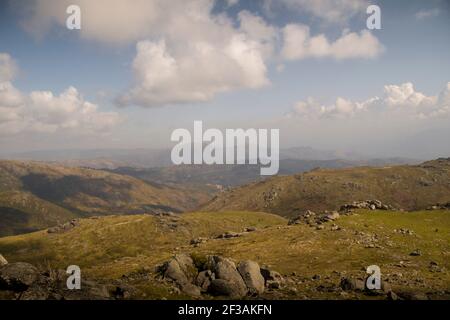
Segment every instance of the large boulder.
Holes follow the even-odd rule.
[[[177,260],[173,259],[169,260],[171,261],[166,262],[164,266],[163,267],[163,272],[164,278],[168,278],[174,281],[179,284],[183,284],[188,282],[188,280],[186,276],[182,270]]]
[[[0,289],[14,291],[19,292],[27,290],[31,285],[37,281],[40,275],[38,269],[28,263],[19,262],[15,263],[7,264],[0,268]]]
[[[217,289],[224,288],[233,288],[233,297],[244,297],[247,293],[247,287],[239,272],[237,271],[235,263],[232,260],[218,256],[207,256],[206,268],[214,272],[216,278],[211,285],[213,285],[215,280],[224,280],[225,282],[221,281],[213,287]],[[215,291],[221,291],[219,290],[212,290]]]
[[[177,284],[181,285],[185,284],[189,282],[193,282],[196,277],[198,272],[191,257],[186,254],[178,254],[173,258],[165,263],[163,267],[163,274],[165,278],[173,279]]]
[[[209,291],[212,295],[229,297],[235,299],[242,298],[245,294],[242,289],[238,282],[221,279],[214,279],[209,287]]]
[[[251,294],[263,294],[265,286],[265,282],[264,278],[261,273],[258,263],[248,260],[246,261],[242,261],[239,263],[237,268],[248,289]]]
[[[190,282],[194,281],[198,273],[198,271],[194,263],[192,257],[186,254],[176,254],[174,258],[178,263],[182,271],[185,275],[189,282]]]

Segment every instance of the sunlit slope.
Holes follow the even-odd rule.
[[[271,212],[287,217],[293,216],[305,210],[312,210],[316,211],[338,209],[341,205],[355,201],[370,199],[376,199],[400,209],[411,210],[424,209],[437,203],[445,203],[450,201],[450,159],[440,159],[413,166],[371,167],[360,167],[344,169],[320,169],[301,174],[290,176],[278,176],[264,181],[242,186],[220,194],[204,207],[204,211],[236,210],[259,211]]]

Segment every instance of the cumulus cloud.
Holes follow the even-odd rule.
[[[360,102],[354,101],[340,97],[332,104],[328,105],[321,104],[312,98],[296,103],[291,112],[287,116],[309,119],[337,118],[338,119],[352,118],[363,115],[377,116],[378,115],[383,116],[421,119],[425,119],[437,117],[446,117],[450,116],[450,81],[438,96],[428,96],[415,90],[412,83],[406,83],[399,85],[388,85],[384,86],[384,93],[382,97],[375,96]]]
[[[308,27],[300,25],[290,25],[282,30],[266,22],[262,17],[247,11],[242,11],[235,17],[228,16],[226,12],[216,12],[214,8],[215,0],[152,0],[134,0],[132,7],[126,0],[61,0],[56,3],[51,0],[34,0],[31,13],[24,24],[26,29],[33,33],[43,34],[55,23],[64,26],[66,17],[65,8],[70,4],[80,5],[82,16],[82,27],[79,32],[82,38],[117,45],[136,43],[136,53],[132,65],[135,83],[124,93],[117,98],[118,105],[138,105],[146,107],[153,107],[179,103],[200,102],[211,100],[219,93],[242,89],[257,89],[270,84],[267,73],[270,64],[280,56],[278,46],[282,34],[284,43],[280,58],[292,60],[310,57],[333,57],[337,59],[376,57],[383,49],[377,38],[365,30],[360,33],[345,33],[333,43],[323,35],[310,36]],[[298,5],[306,7],[314,14],[318,14],[318,8],[327,8],[334,12],[329,1],[321,0],[320,5],[313,2],[299,1]],[[355,11],[360,0],[340,0],[339,9],[346,8],[351,11]],[[333,13],[336,18],[341,14]],[[229,5],[237,2],[230,1]]]
[[[284,5],[289,9],[310,14],[328,23],[346,23],[350,18],[359,14],[361,15],[365,14],[366,9],[369,5],[368,0],[276,0],[278,1],[270,0],[266,0],[266,7],[272,7],[275,3],[279,4],[280,3]]]
[[[269,84],[266,61],[272,56],[276,29],[267,24],[263,19],[245,11],[239,13],[239,27],[235,28],[230,19],[223,17],[213,19],[209,14],[202,17],[200,21],[193,17],[189,18],[184,25],[189,27],[181,28],[175,33],[166,33],[162,39],[152,41],[148,40],[137,42],[137,54],[133,62],[133,69],[136,85],[117,100],[122,105],[134,104],[149,107],[178,103],[207,101],[212,99],[216,94],[242,88],[257,89]],[[195,37],[188,34],[186,28],[196,28]]]
[[[377,38],[368,31],[364,30],[359,33],[349,32],[345,31],[342,36],[333,42],[330,42],[324,34],[320,34],[315,36],[311,36],[309,26],[298,24],[289,24],[283,28],[283,40],[282,56],[288,60],[295,60],[313,57],[332,57],[336,59],[363,58],[374,58],[380,55],[384,50],[382,45]]]
[[[109,130],[121,120],[120,116],[114,112],[102,112],[98,111],[98,106],[87,101],[83,97],[74,87],[70,87],[56,97],[51,91],[34,91],[29,94],[25,94],[21,92],[9,81],[2,81],[0,84],[0,132],[4,135],[9,135],[24,132],[48,132],[52,133],[65,130],[75,130],[82,133],[103,133]],[[3,70],[4,64],[0,63],[0,70]]]

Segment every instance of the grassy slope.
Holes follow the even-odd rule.
[[[40,230],[52,225],[65,222],[77,216],[68,210],[41,199],[28,192],[14,191],[7,191],[0,193],[0,235],[4,236],[30,232]]]
[[[345,230],[329,231],[330,225],[326,225],[325,230],[316,230],[305,225],[287,226],[284,219],[274,215],[250,212],[196,213],[184,214],[177,223],[178,227],[173,232],[155,216],[116,216],[83,220],[81,226],[61,235],[49,235],[43,232],[4,238],[0,239],[0,252],[11,261],[24,261],[64,268],[70,264],[79,264],[85,273],[98,278],[114,279],[147,267],[151,268],[178,252],[190,252],[198,256],[216,253],[236,259],[251,259],[270,266],[286,275],[296,272],[297,276],[294,286],[298,288],[298,294],[293,294],[292,298],[301,298],[305,295],[309,298],[340,298],[333,293],[319,292],[315,289],[319,284],[338,283],[343,273],[364,277],[363,268],[375,263],[381,267],[384,279],[388,278],[394,288],[406,288],[424,292],[450,289],[450,215],[448,211],[425,211],[408,213],[359,211],[356,215],[343,217],[336,223]],[[259,230],[231,240],[210,240],[196,248],[188,244],[191,239],[199,236],[212,237],[226,231],[240,231],[249,226],[257,226]],[[148,297],[156,298],[169,295],[167,290],[162,290],[160,285],[151,281],[137,284],[148,293]],[[381,248],[365,248],[363,236],[354,234],[362,231],[367,235],[377,235],[376,244]],[[448,271],[433,274],[427,269],[432,260]],[[407,228],[414,231],[414,235],[402,235],[393,231],[400,228]],[[408,254],[417,248],[422,251],[422,256],[412,257]],[[323,277],[319,282],[310,280],[315,273]],[[399,261],[404,261],[407,267],[398,266]]]
[[[425,163],[417,166],[398,166],[377,168],[365,167],[331,170],[320,169],[301,174],[290,176],[278,176],[262,182],[255,183],[237,188],[219,195],[204,207],[204,211],[231,210],[239,210],[262,211],[276,213],[286,217],[293,216],[304,210],[324,210],[337,209],[342,205],[353,201],[371,199],[378,199],[395,207],[410,210],[419,210],[440,202],[450,202],[450,159],[443,159]]]
[[[0,161],[0,223],[5,227],[0,227],[0,235],[6,235],[15,231],[27,231],[50,226],[59,221],[66,221],[76,214],[81,216],[111,214],[111,213],[128,214],[151,212],[159,209],[173,211],[181,211],[193,209],[200,203],[206,202],[209,197],[206,192],[196,191],[147,183],[141,180],[131,177],[98,170],[79,168],[72,168],[35,162],[7,161]]]

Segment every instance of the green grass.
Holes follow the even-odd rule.
[[[271,267],[285,275],[297,274],[290,287],[296,287],[299,293],[289,298],[342,298],[335,293],[319,292],[315,289],[320,283],[331,283],[338,284],[342,275],[364,277],[366,267],[373,264],[380,266],[384,279],[388,279],[395,289],[407,289],[424,292],[450,290],[450,211],[421,211],[417,212],[383,211],[368,211],[362,210],[351,216],[343,216],[335,222],[344,230],[330,231],[331,224],[327,223],[324,230],[317,230],[306,225],[287,226],[287,220],[275,215],[251,212],[191,213],[182,215],[175,232],[160,222],[158,218],[150,216],[114,216],[83,220],[80,226],[64,234],[52,235],[42,232],[0,239],[0,251],[9,261],[26,261],[36,264],[43,263],[62,268],[70,264],[80,265],[84,273],[90,276],[103,279],[118,279],[123,275],[138,271],[144,268],[152,270],[154,266],[166,260],[176,253],[192,253],[199,262],[207,254],[219,254],[238,260],[250,259]],[[167,286],[156,281],[135,283],[145,294],[145,298],[156,298],[160,297],[181,298],[170,293]],[[233,239],[212,239],[196,247],[189,245],[190,239],[202,236],[213,238],[226,231],[239,232],[250,226],[255,226],[258,230]],[[376,244],[382,248],[366,248],[362,241],[365,237],[357,234],[362,232],[367,235],[377,235]],[[447,270],[435,274],[428,269],[431,260]],[[413,231],[414,235],[403,235],[393,231],[404,227]],[[409,255],[414,249],[420,249],[423,255],[415,257]],[[321,282],[311,280],[315,274],[321,275]],[[399,266],[400,261],[404,261],[405,267]],[[397,273],[402,273],[402,277],[396,278]],[[358,298],[350,294],[347,298]]]

